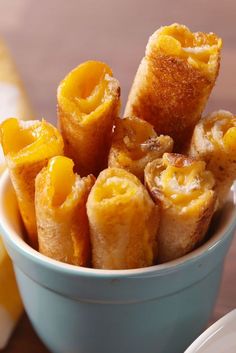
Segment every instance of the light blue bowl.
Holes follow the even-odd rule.
[[[227,203],[217,220],[217,224],[209,241],[196,250],[180,259],[165,264],[141,269],[119,271],[87,269],[61,263],[48,258],[35,251],[22,240],[22,228],[14,194],[7,173],[4,173],[0,185],[0,217],[1,229],[6,247],[13,261],[18,283],[26,311],[38,335],[51,351],[57,353],[182,353],[187,347],[201,332],[205,328],[212,313],[219,287],[225,257],[230,245],[236,224],[236,213],[232,200]]]

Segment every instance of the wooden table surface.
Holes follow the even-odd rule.
[[[0,0],[0,35],[5,39],[14,57],[24,82],[30,98],[38,117],[43,117],[54,122],[56,117],[56,88],[59,82],[69,70],[81,62],[90,59],[97,59],[109,63],[121,84],[123,107],[127,98],[127,94],[139,62],[144,52],[145,45],[150,34],[161,25],[177,22],[185,24],[194,30],[211,31],[215,32],[223,38],[224,45],[220,75],[207,107],[206,112],[221,108],[236,112],[236,37],[235,22],[236,0],[200,0],[196,1],[182,0],[177,1],[171,0],[160,1],[156,0],[137,1],[133,0],[68,0]],[[212,320],[212,322],[236,307],[236,287],[235,283],[236,267],[236,238],[227,257],[221,289]],[[48,352],[36,336],[25,314],[18,325],[8,346],[3,353],[44,353]]]

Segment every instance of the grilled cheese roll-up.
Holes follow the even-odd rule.
[[[50,158],[56,155],[63,154],[63,141],[61,136],[56,128],[44,120],[40,121],[22,121],[15,118],[9,118],[2,123],[0,127],[1,139],[3,150],[5,156],[11,179],[16,195],[21,215],[28,235],[28,239],[31,245],[37,248],[37,232],[34,201],[35,191],[35,177],[39,172],[47,163]]]
[[[215,189],[219,202],[219,207],[221,207],[225,201],[228,193],[232,184],[236,178],[236,116],[227,111],[221,110],[215,112],[200,120],[200,122],[195,127],[190,147],[189,154],[194,157],[205,161],[208,169],[213,173],[216,182]]]
[[[148,189],[154,200],[161,207],[160,226],[158,237],[158,258],[161,263],[176,259],[186,254],[196,247],[204,238],[214,211],[216,199],[215,192],[212,190],[214,186],[214,177],[210,171],[205,170],[205,163],[179,154],[165,153],[162,159],[158,159],[148,164],[145,169],[145,182]]]
[[[159,222],[159,209],[151,199],[147,191],[137,177],[123,169],[115,168],[108,168],[100,173],[94,185],[88,198],[87,207],[87,211],[89,220],[92,249],[92,255],[93,267],[103,269],[126,269],[139,268],[153,265],[155,263],[157,254],[157,234]]]
[[[91,175],[82,178],[73,172],[74,163],[71,159],[62,156],[58,156],[53,158],[49,161],[48,166],[41,170],[36,179],[35,188],[35,205],[38,231],[39,251],[43,254],[56,260],[80,266],[89,266],[91,259],[90,241],[88,219],[86,211],[86,204],[89,192],[96,178]]]
[[[173,147],[173,141],[171,137],[167,136],[157,136],[152,126],[147,122],[136,117],[128,117],[121,119],[117,118],[115,122],[115,130],[113,136],[112,144],[109,155],[108,162],[109,167],[114,167],[123,168],[134,174],[143,182],[144,177],[144,169],[147,163],[162,156],[164,152],[171,152]]]
[[[65,154],[74,160],[77,172],[82,176],[92,173],[96,175],[107,166],[108,155],[111,144],[112,130],[114,119],[118,114],[120,105],[120,91],[119,82],[115,79],[109,66],[101,62],[93,61],[89,61],[80,65],[69,73],[63,81],[59,85],[57,94],[58,106],[58,115],[60,128],[65,144]]]
[[[198,121],[217,78],[220,64],[220,53],[222,45],[222,40],[212,33],[207,34],[200,32],[192,33],[185,25],[173,24],[172,25],[159,28],[150,38],[147,45],[145,57],[142,59],[132,86],[125,111],[125,116],[137,116],[147,121],[153,125],[157,134],[162,134],[171,136],[175,141],[174,151],[182,151],[189,142],[195,125]]]

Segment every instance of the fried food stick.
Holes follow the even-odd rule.
[[[112,72],[108,65],[101,62],[89,61],[80,65],[69,73],[59,86],[57,95],[58,105],[58,118],[61,131],[65,144],[65,154],[74,160],[76,169],[80,176],[84,176],[92,173],[96,175],[107,166],[107,160],[111,142],[112,130],[114,119],[118,114],[120,103],[119,97],[120,95],[120,89],[118,81],[113,77]]]
[[[129,269],[149,266],[154,264],[156,260],[157,250],[157,234],[159,222],[159,209],[152,201],[147,191],[139,180],[135,176],[123,169],[115,168],[108,168],[100,173],[95,184],[92,189],[87,201],[87,210],[89,221],[91,238],[93,267],[103,269]]]
[[[206,161],[207,169],[212,172],[215,178],[215,190],[218,197],[220,208],[224,203],[231,186],[236,178],[236,116],[227,111],[221,110],[214,112],[206,117],[201,119],[195,127],[190,147],[189,154],[194,157]]]
[[[190,141],[193,129],[195,125],[199,120],[218,75],[220,60],[220,52],[222,44],[222,40],[212,33],[207,34],[200,32],[192,33],[187,27],[177,24],[173,24],[169,26],[162,27],[152,34],[148,42],[145,56],[142,60],[139,67],[130,92],[124,115],[129,116],[135,115],[147,121],[153,125],[157,134],[162,134],[171,136],[174,140],[174,150],[175,152],[184,150]]]
[[[113,167],[123,168],[129,171],[138,177],[142,182],[144,178],[144,169],[147,163],[162,156],[164,152],[171,152],[173,147],[173,140],[168,136],[162,136],[164,135],[157,136],[152,126],[147,122],[136,117],[128,117],[123,119],[117,118],[115,121],[115,130],[113,136],[112,145],[109,153],[108,166]]]
[[[188,157],[179,154],[165,153],[162,159],[158,159],[151,162],[145,167],[145,182],[148,189],[154,200],[161,207],[160,226],[158,237],[158,258],[161,263],[176,259],[186,254],[196,247],[204,238],[214,211],[216,196],[213,190],[214,184],[214,178],[211,172],[205,170],[205,163],[201,161],[197,161]]]
[[[35,203],[39,244],[39,251],[43,254],[56,260],[80,266],[89,266],[91,259],[90,243],[88,219],[86,211],[86,204],[89,192],[96,178],[91,175],[82,178],[73,172],[74,163],[71,159],[61,156],[57,156],[50,160],[47,167],[43,168],[36,178],[35,189]]]
[[[40,121],[21,121],[15,118],[9,118],[2,123],[0,127],[1,141],[12,183],[15,190],[20,211],[25,227],[27,231],[30,244],[37,249],[37,229],[36,225],[34,201],[35,187],[35,177],[44,166],[47,165],[48,160],[53,156],[63,154],[63,141],[61,136],[55,127],[48,123],[44,120]]]

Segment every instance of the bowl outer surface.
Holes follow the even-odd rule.
[[[69,298],[61,295],[46,288],[33,281],[18,268],[16,268],[16,273],[25,308],[36,331],[46,345],[55,353],[136,353],[182,353],[206,326],[212,312],[219,286],[221,274],[222,264],[220,264],[209,275],[199,282],[176,293],[151,300],[129,303],[87,302]]]

